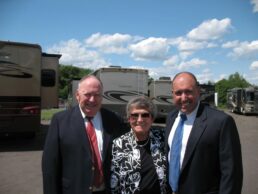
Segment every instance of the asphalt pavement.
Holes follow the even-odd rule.
[[[7,138],[0,137],[0,194],[43,194],[42,185],[41,161],[43,146],[49,123],[50,122],[42,122],[40,131],[37,133],[35,138],[30,139],[20,136],[15,136]],[[258,116],[253,115],[245,116],[236,114],[228,113],[234,117],[239,131],[242,149],[244,172],[244,180],[242,194],[254,194],[258,193],[258,186],[257,182],[258,176],[258,170],[257,166],[258,162]],[[157,124],[160,126],[164,126],[164,124]]]

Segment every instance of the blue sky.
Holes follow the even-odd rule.
[[[30,43],[35,43],[41,45],[43,52],[63,54],[59,62],[64,64],[93,69],[113,65],[118,65],[124,67],[148,69],[151,77],[156,78],[163,76],[173,77],[179,71],[189,71],[195,74],[201,83],[209,81],[215,82],[237,72],[246,78],[250,83],[258,85],[258,0],[197,0],[193,1],[179,0],[63,0],[0,0],[0,40],[5,40]]]

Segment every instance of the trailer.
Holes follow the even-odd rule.
[[[213,84],[201,84],[199,85],[200,89],[201,102],[205,103],[211,106],[216,107],[217,105],[217,96],[215,90],[215,85]]]
[[[92,73],[94,75],[100,79],[103,83],[103,99],[102,106],[113,111],[126,118],[126,105],[129,100],[134,97],[142,95],[149,97],[157,107],[157,113],[156,122],[163,122],[166,118],[168,113],[175,108],[172,97],[171,88],[172,81],[171,81],[170,77],[161,77],[157,80],[152,80],[148,83],[149,79],[148,70],[144,69],[139,69],[123,68],[115,66],[116,67],[106,67],[98,69]],[[213,106],[214,104],[214,99],[215,89],[214,85],[207,84],[203,84],[201,87],[201,101]],[[68,108],[77,104],[77,101],[75,97],[75,93],[78,87],[79,80],[71,80],[69,85],[68,102]]]
[[[148,94],[150,98],[156,106],[157,108],[157,116],[156,121],[164,121],[166,118],[168,113],[174,109],[175,107],[173,104],[172,100],[171,85],[172,82],[170,77],[161,77],[157,80],[151,80],[148,87]]]
[[[73,106],[77,105],[78,104],[75,94],[76,96],[76,90],[77,92],[79,81],[81,80],[77,79],[73,79],[75,80],[70,80],[69,84],[68,85],[68,94],[66,108],[69,109]]]
[[[249,88],[237,88],[229,89],[227,92],[227,105],[228,109],[235,113],[240,113],[245,115],[250,114],[258,114],[258,90],[252,87],[247,87]]]
[[[33,44],[4,41],[0,41],[0,118],[0,134],[9,135],[13,133],[25,133],[33,137],[40,128],[41,108],[47,108],[58,107],[58,66],[61,55],[57,54],[52,54],[42,53],[41,47],[37,44]]]
[[[112,66],[100,68],[93,72],[92,75],[96,76],[102,81],[103,85],[103,96],[102,107],[111,110],[119,115],[125,119],[126,119],[126,106],[129,100],[137,96],[148,96],[148,70],[144,69],[124,68],[119,67],[121,66]],[[75,97],[75,93],[78,87],[79,80],[72,80],[69,87],[68,102],[68,108],[77,104],[77,102]]]
[[[169,112],[173,110],[176,107],[173,103],[173,97],[171,92],[172,90],[172,81],[170,77],[161,77],[157,80],[152,80],[149,84],[149,96],[157,107],[157,120],[161,121],[165,120]],[[200,84],[200,99],[202,103],[205,103],[211,106],[216,106],[215,103],[215,86],[211,84]]]

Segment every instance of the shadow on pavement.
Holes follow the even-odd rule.
[[[43,150],[45,139],[49,125],[50,124],[41,124],[40,132],[39,130],[34,137],[26,137],[26,135],[22,134],[13,134],[7,137],[5,136],[0,136],[0,152],[22,151],[36,151]]]

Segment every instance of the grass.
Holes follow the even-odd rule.
[[[58,108],[54,109],[43,109],[41,112],[41,120],[51,120],[52,116],[56,113],[60,111],[64,110],[64,108]]]

